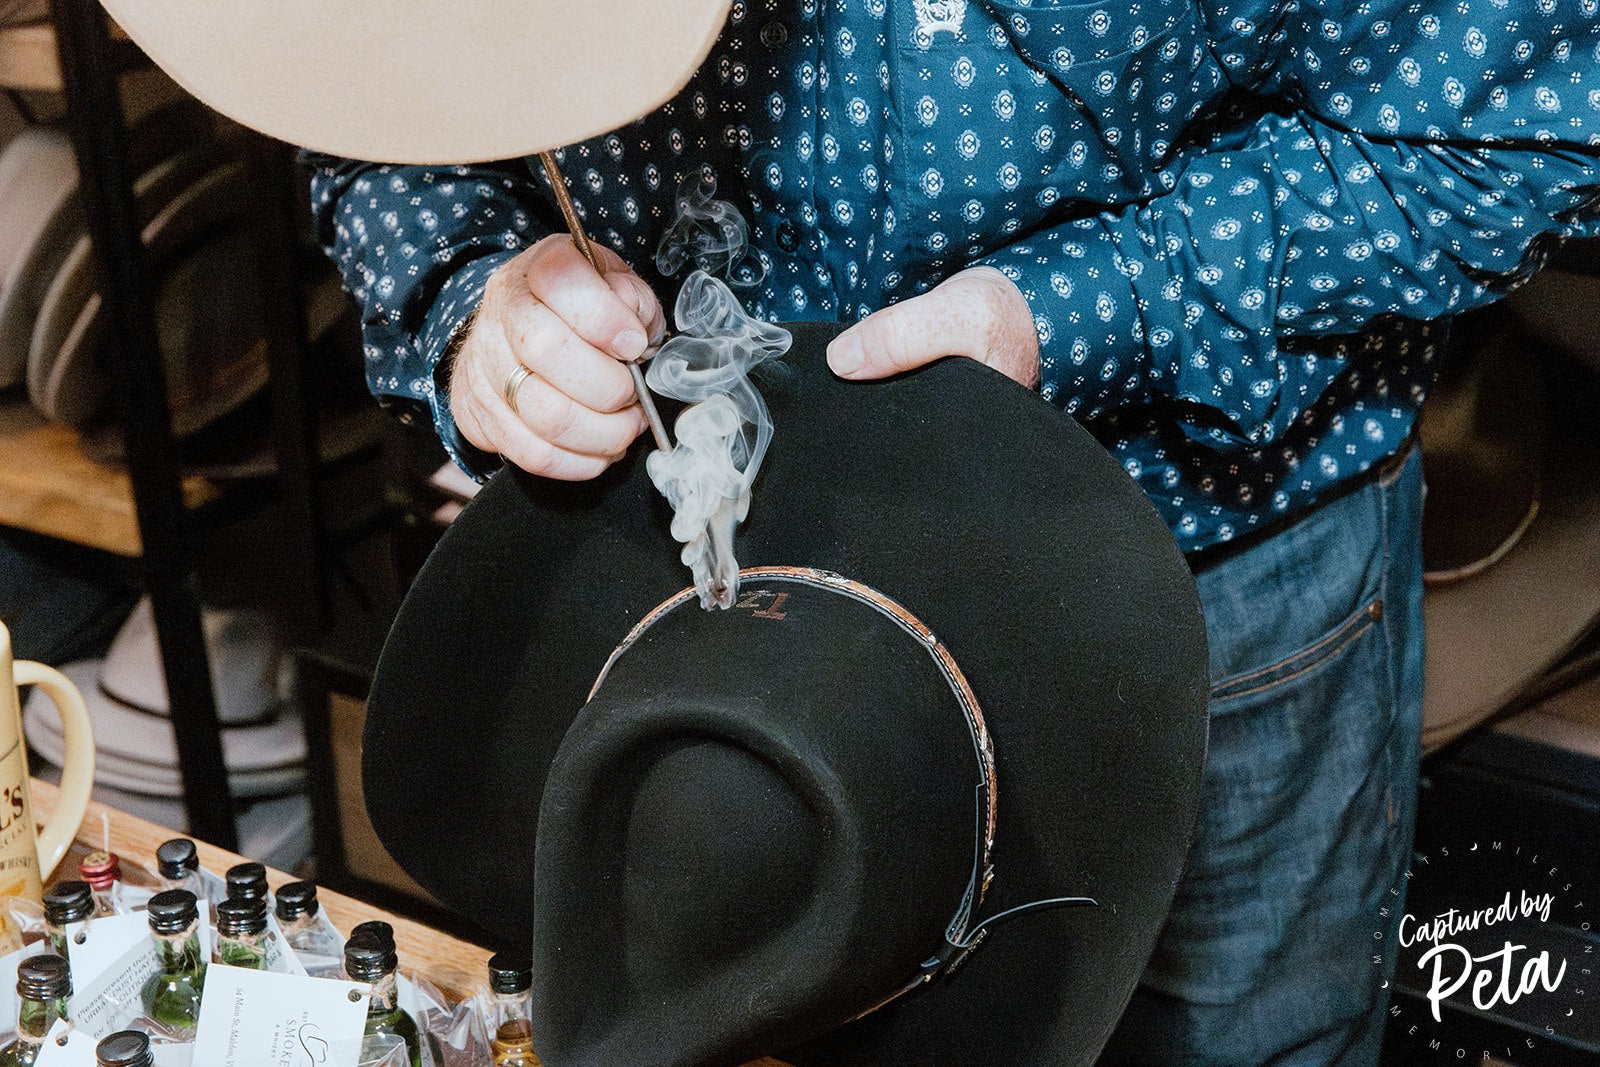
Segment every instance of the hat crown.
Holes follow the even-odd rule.
[[[619,650],[557,754],[545,792],[535,870],[534,1012],[539,1044],[554,1061],[579,1066],[612,1062],[648,1028],[664,1062],[693,1062],[756,1053],[775,1039],[797,1041],[868,1010],[906,985],[938,948],[970,885],[986,822],[987,761],[958,671],[953,678],[942,648],[889,609],[904,610],[854,583],[799,571],[787,576],[746,572],[735,609],[706,613],[684,594],[650,617]],[[731,984],[754,992],[723,1009],[717,1028],[700,1027],[682,1007]],[[596,1035],[596,1019],[618,1022],[615,1034]]]

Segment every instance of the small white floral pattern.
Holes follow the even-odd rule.
[[[1402,0],[1133,0],[1117,5],[1039,0],[739,0],[711,57],[679,97],[639,123],[560,153],[587,228],[673,295],[649,265],[683,177],[704,169],[746,213],[767,281],[745,299],[763,318],[855,320],[978,262],[1001,269],[1029,300],[1042,348],[1042,394],[1086,424],[1124,463],[1190,550],[1238,536],[1297,509],[1400,447],[1431,380],[1437,319],[1496,298],[1529,277],[1562,237],[1592,231],[1600,198],[1600,5],[1593,0],[1445,0],[1424,12]],[[364,308],[369,379],[376,394],[430,405],[445,441],[470,469],[492,464],[460,443],[431,373],[451,332],[478,300],[489,272],[521,248],[560,227],[544,186],[521,162],[458,168],[389,167],[319,158],[313,193],[324,240]]]

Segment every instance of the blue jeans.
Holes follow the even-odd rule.
[[[1210,640],[1210,735],[1202,810],[1176,901],[1139,987],[1101,1063],[1146,1065],[1375,1064],[1381,1043],[1392,962],[1375,963],[1379,945],[1394,945],[1415,818],[1422,703],[1421,461],[1418,451],[1388,472],[1197,575]]]

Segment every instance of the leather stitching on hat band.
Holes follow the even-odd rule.
[[[816,569],[778,566],[741,569],[739,581],[791,582],[838,593],[871,607],[890,619],[922,645],[941,670],[963,712],[977,758],[979,781],[976,788],[974,869],[955,915],[945,930],[945,944],[920,967],[916,977],[854,1017],[859,1018],[954,969],[988,932],[976,927],[968,937],[974,914],[978,911],[994,873],[989,861],[996,830],[998,792],[993,743],[974,692],[950,653],[927,626],[896,601],[863,584],[831,572]],[[674,610],[697,599],[697,590],[690,586],[662,603],[641,619],[608,658],[588,695],[592,700],[615,662],[653,625]]]

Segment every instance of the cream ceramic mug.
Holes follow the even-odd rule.
[[[40,903],[44,883],[64,857],[85,815],[93,782],[95,751],[90,717],[80,691],[58,671],[37,662],[13,660],[10,632],[0,622],[0,896],[21,896]],[[36,831],[30,799],[27,753],[23,738],[18,687],[32,685],[44,691],[54,702],[63,721],[66,757],[59,795],[47,827]],[[0,942],[10,935],[10,930],[0,930]]]

